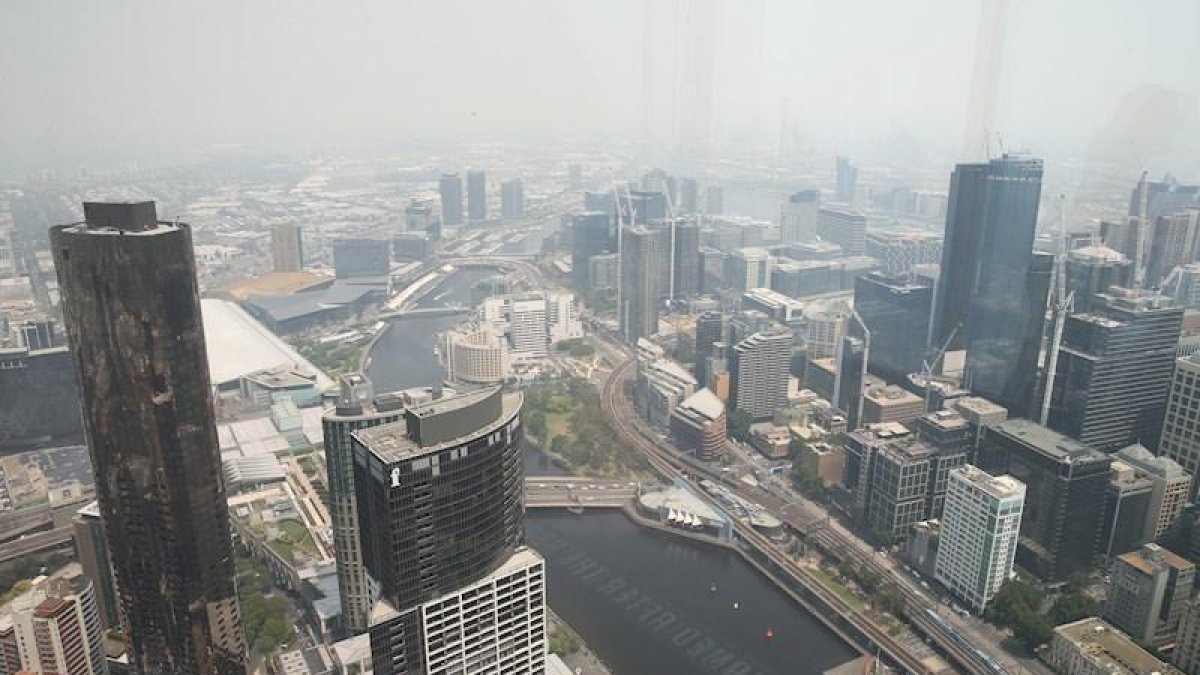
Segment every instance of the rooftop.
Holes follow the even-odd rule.
[[[1028,447],[1060,463],[1072,463],[1108,460],[1108,456],[1080,442],[1027,419],[1011,419],[997,424],[992,428],[1003,434],[1012,437]]]
[[[1117,557],[1120,561],[1146,574],[1154,574],[1156,567],[1160,564],[1181,571],[1194,569],[1194,564],[1169,550],[1153,543],[1147,543],[1139,550],[1128,552]]]
[[[483,436],[493,431],[519,411],[523,396],[519,393],[501,393],[499,414],[480,427],[462,430],[453,438],[439,439],[433,443],[424,446],[414,438],[417,429],[410,429],[410,422],[421,423],[442,416],[484,407],[499,390],[494,388],[473,391],[408,408],[405,420],[358,431],[354,434],[371,452],[386,462],[396,462],[436,452],[443,448],[458,445],[468,439]]]
[[[681,402],[677,407],[693,411],[706,418],[715,420],[725,413],[725,405],[723,401],[707,388],[702,388]]]
[[[1177,670],[1160,661],[1138,646],[1127,636],[1099,618],[1091,617],[1072,623],[1055,627],[1056,636],[1065,639],[1085,653],[1102,670],[1113,675],[1146,675],[1159,672],[1164,675],[1179,673]]]
[[[218,385],[239,380],[242,376],[287,364],[316,373],[317,385],[321,390],[334,386],[333,381],[290,346],[233,302],[212,298],[203,298],[201,302],[207,357],[212,383]]]
[[[1009,475],[994,476],[970,464],[967,464],[952,470],[952,474],[957,475],[993,498],[1000,499],[1025,494],[1026,488],[1024,483]]]

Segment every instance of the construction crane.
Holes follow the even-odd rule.
[[[939,362],[943,359],[945,354],[958,332],[962,326],[962,322],[955,325],[942,345],[933,356],[932,361],[928,360],[923,360],[922,366],[925,377],[925,408],[926,412],[934,412],[931,409],[931,401],[932,389],[930,384],[933,380],[933,372]]]
[[[1057,371],[1058,359],[1066,316],[1074,310],[1075,290],[1068,291],[1066,276],[1067,239],[1065,195],[1060,195],[1060,213],[1059,232],[1060,240],[1054,268],[1055,283],[1054,324],[1050,347],[1048,352],[1039,421],[1043,425],[1047,424],[1049,410]]]
[[[1134,267],[1134,289],[1143,290],[1146,279],[1145,261],[1146,253],[1146,240],[1149,235],[1148,204],[1149,192],[1147,179],[1149,172],[1144,170],[1138,183],[1139,197],[1139,205],[1137,219],[1137,232]]]
[[[614,211],[616,219],[617,235],[617,264],[616,299],[618,331],[627,342],[628,319],[623,301],[624,262],[623,251],[623,241],[624,219],[623,214],[627,207],[629,214],[630,224],[634,219],[634,207],[626,184],[625,189],[627,203],[624,209],[621,200],[621,187],[614,178],[612,181],[613,187]]]

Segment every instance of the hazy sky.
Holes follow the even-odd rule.
[[[99,162],[98,158],[154,158],[225,144],[298,149],[432,137],[454,139],[510,134],[527,138],[587,135],[632,138],[643,132],[643,29],[650,29],[656,135],[669,136],[683,50],[677,2],[525,0],[482,1],[226,0],[203,2],[0,0],[0,175]],[[720,138],[774,140],[780,136],[780,101],[787,97],[802,144],[818,150],[870,153],[873,145],[902,139],[953,152],[960,146],[981,0],[715,0],[712,37],[713,132]],[[1012,0],[997,114],[998,130],[1010,146],[1084,155],[1096,148],[1096,131],[1105,127],[1110,142],[1148,155],[1186,143],[1198,150],[1197,102],[1200,97],[1200,3],[1195,0]]]

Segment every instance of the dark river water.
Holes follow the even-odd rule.
[[[640,528],[617,512],[591,512],[581,516],[555,510],[528,512],[528,540],[547,560],[549,600],[552,609],[570,623],[601,659],[619,675],[769,675],[801,675],[820,672],[853,658],[856,653],[732,552]],[[378,392],[440,383],[445,373],[433,355],[435,335],[463,320],[460,316],[396,320],[374,348],[369,373]],[[469,304],[471,287],[495,270],[467,269],[453,275],[417,305],[423,307],[440,306],[450,302]],[[563,473],[538,453],[526,454],[528,474]]]

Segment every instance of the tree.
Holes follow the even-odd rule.
[[[790,374],[795,377],[800,378],[802,382],[803,380],[807,363],[806,353],[802,351],[797,351],[792,354],[790,361]]]
[[[753,421],[751,415],[745,411],[740,409],[735,409],[729,416],[729,434],[736,439],[744,442],[748,440],[749,436],[749,429]]]
[[[547,430],[546,418],[545,413],[540,410],[535,410],[528,416],[527,423],[527,427],[529,432],[544,442],[546,439],[545,435]]]

